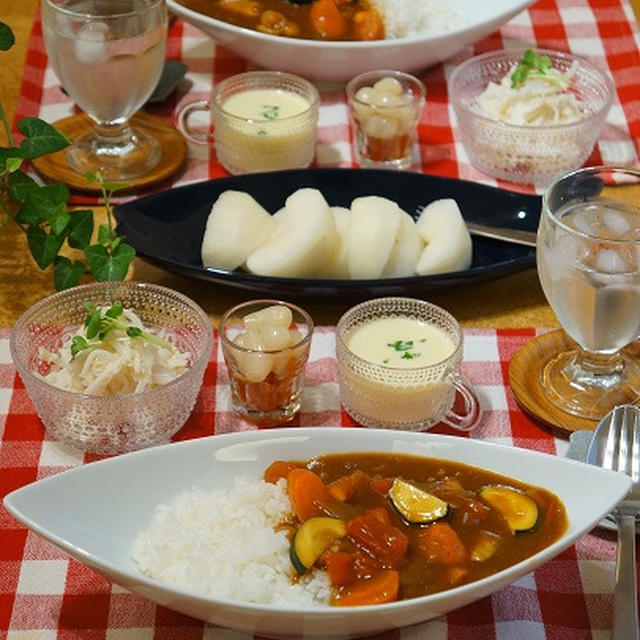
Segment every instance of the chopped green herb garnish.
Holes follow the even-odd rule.
[[[518,88],[522,86],[528,77],[538,77],[545,76],[551,68],[552,64],[551,59],[546,55],[538,55],[531,49],[527,49],[524,53],[520,61],[511,76],[511,88]]]
[[[387,343],[387,345],[393,349],[398,352],[408,350],[412,348],[414,344],[412,340],[402,341],[404,340],[397,340],[392,343]]]
[[[263,129],[259,129],[257,132],[257,134],[261,136],[265,136],[267,135],[267,131]]]
[[[261,116],[268,120],[274,120],[279,117],[280,105],[262,105],[263,112],[262,110]]]
[[[80,352],[87,349],[98,347],[112,331],[118,330],[122,331],[131,338],[140,338],[166,348],[172,348],[172,344],[166,340],[145,331],[138,327],[126,324],[121,318],[125,308],[119,303],[115,303],[105,310],[98,309],[93,302],[85,301],[84,306],[87,312],[84,322],[85,336],[78,335],[74,336],[71,342],[71,351],[72,359]]]
[[[382,361],[383,364],[385,364],[389,363],[389,358],[384,358]]]
[[[391,343],[387,343],[387,347],[388,346],[398,353],[402,353],[401,358],[409,360],[419,357],[421,354],[418,352],[412,352],[414,345],[414,340],[397,340]],[[425,340],[421,338],[420,342],[424,342]]]

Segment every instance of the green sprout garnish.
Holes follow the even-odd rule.
[[[524,53],[520,61],[511,76],[511,87],[515,89],[521,87],[525,82],[528,77],[540,77],[547,76],[552,64],[551,59],[546,55],[538,55],[531,49],[527,49]]]
[[[71,344],[71,351],[72,359],[81,351],[100,346],[111,332],[118,330],[123,331],[129,338],[140,338],[162,347],[172,349],[172,344],[166,340],[132,325],[126,324],[121,318],[124,311],[123,305],[117,302],[106,309],[99,309],[93,302],[85,301],[84,306],[87,313],[84,323],[85,335],[77,335],[73,337]]]
[[[262,105],[263,110],[261,114],[264,119],[268,120],[274,120],[278,118],[280,109],[279,105]]]

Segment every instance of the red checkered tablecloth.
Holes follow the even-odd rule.
[[[21,526],[0,506],[0,638],[8,640],[221,640],[242,640],[248,636],[185,617],[115,586]],[[546,565],[492,596],[437,619],[410,628],[382,634],[390,640],[409,640],[420,638],[451,640],[581,640],[605,638],[610,628],[616,544],[614,534],[598,529]],[[515,351],[539,332],[532,329],[496,331],[465,329],[463,372],[475,386],[483,411],[483,419],[471,437],[558,455],[565,455],[568,442],[536,426],[520,411],[507,384],[507,366]],[[96,458],[47,438],[10,359],[8,344],[9,330],[0,331],[0,494],[72,467],[92,461]],[[314,334],[302,410],[294,424],[309,426],[351,426],[355,423],[340,409],[335,358],[335,334],[333,328],[319,327]],[[230,401],[227,373],[217,341],[194,412],[175,440],[185,439],[253,428],[229,413]],[[436,432],[467,436],[438,425]]]
[[[541,190],[535,185],[518,185],[492,179],[471,166],[458,137],[452,107],[448,104],[446,81],[454,66],[474,54],[493,49],[514,46],[536,46],[567,51],[584,57],[611,74],[617,88],[617,95],[597,144],[586,165],[638,165],[640,159],[640,33],[630,5],[624,0],[540,0],[518,15],[499,31],[447,61],[420,74],[427,88],[426,105],[419,122],[419,144],[414,154],[414,170],[436,175],[472,180],[523,191]],[[170,27],[167,58],[184,62],[188,67],[187,81],[163,105],[147,107],[148,112],[175,119],[176,108],[188,101],[207,97],[214,84],[229,76],[252,68],[249,64],[213,42],[196,29],[177,19]],[[61,90],[57,78],[47,63],[40,22],[36,20],[30,41],[17,117],[36,116],[52,122],[74,113],[74,104]],[[355,167],[351,145],[352,131],[349,123],[343,84],[318,84],[321,98],[315,166]],[[214,150],[190,143],[187,166],[170,184],[179,184],[227,175],[217,161]]]
[[[630,5],[623,0],[540,0],[491,36],[445,63],[420,74],[429,92],[421,120],[415,169],[432,174],[467,179],[527,191],[539,190],[536,185],[499,184],[471,167],[458,139],[453,114],[447,100],[446,79],[454,65],[474,53],[505,46],[530,45],[565,50],[584,56],[613,75],[618,95],[589,164],[638,165],[640,154],[640,35]],[[111,584],[17,523],[0,506],[0,640],[240,640],[246,636],[187,618]],[[604,640],[610,630],[615,551],[614,534],[598,529],[542,568],[488,598],[430,622],[380,636],[390,638],[442,640]],[[507,384],[507,366],[515,351],[538,332],[533,329],[493,331],[466,329],[465,336],[464,372],[476,387],[484,412],[482,422],[472,437],[564,456],[568,442],[536,426],[520,411]],[[47,438],[11,362],[8,346],[9,329],[0,330],[0,496],[33,481],[95,459]],[[172,118],[178,105],[206,95],[214,82],[250,68],[247,63],[210,41],[194,28],[177,19],[170,29],[168,57],[188,64],[187,82],[164,104],[150,108],[150,112]],[[340,407],[336,379],[333,329],[320,327],[314,334],[303,407],[296,424],[322,426],[353,425]],[[73,104],[61,90],[45,56],[40,23],[36,20],[30,39],[17,117],[38,116],[52,122],[73,113]],[[226,372],[216,346],[194,413],[175,439],[185,439],[251,428],[231,415]],[[353,166],[351,135],[342,85],[322,84],[316,166]],[[190,146],[187,168],[173,180],[174,185],[225,175],[213,152],[205,147]],[[453,433],[438,426],[435,431]]]

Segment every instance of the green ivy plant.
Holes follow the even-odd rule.
[[[0,103],[0,118],[9,146],[0,148],[0,229],[12,219],[24,232],[31,255],[39,268],[45,270],[52,267],[55,290],[61,290],[77,285],[86,273],[98,281],[123,280],[135,255],[135,250],[122,239],[115,231],[111,199],[113,194],[128,185],[105,181],[100,173],[87,174],[87,179],[99,185],[107,212],[107,223],[98,227],[96,241],[92,243],[94,232],[94,216],[91,210],[69,210],[67,204],[70,196],[67,186],[61,183],[42,186],[21,169],[25,162],[65,148],[71,143],[69,139],[43,120],[36,118],[23,118],[16,126],[25,139],[16,145],[5,111]],[[0,22],[0,51],[8,51],[14,44],[16,38],[7,24]],[[82,251],[84,259],[72,260],[60,254],[65,246]]]

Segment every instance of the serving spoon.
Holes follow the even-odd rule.
[[[631,477],[633,484],[628,494],[613,511],[618,530],[618,539],[616,569],[616,582],[614,594],[613,626],[611,640],[639,640],[637,597],[637,583],[635,549],[635,528],[636,516],[640,511],[640,407],[628,404],[618,406],[604,416],[595,429],[588,448],[586,458],[587,462],[611,470],[625,473]]]

